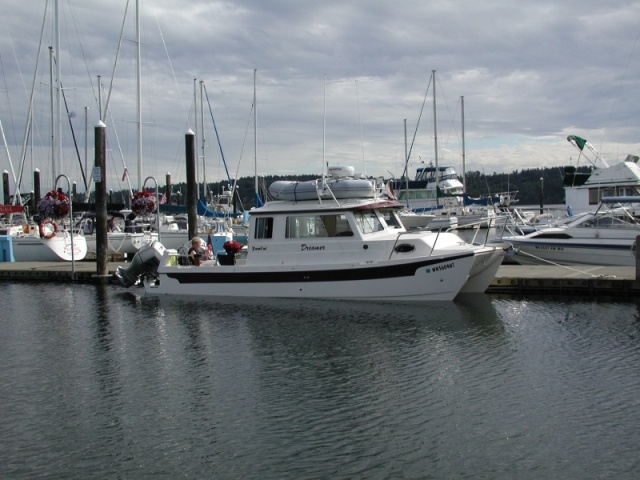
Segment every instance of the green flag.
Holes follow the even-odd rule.
[[[580,137],[573,135],[569,135],[567,138],[568,141],[573,144],[582,151],[587,142],[586,140]]]

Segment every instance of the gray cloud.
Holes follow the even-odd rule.
[[[184,177],[184,132],[195,126],[194,92],[203,80],[229,169],[242,177],[254,174],[253,126],[251,116],[254,68],[258,70],[258,174],[320,173],[323,162],[352,165],[373,175],[401,175],[404,160],[404,119],[411,143],[428,85],[430,90],[412,151],[411,163],[433,161],[434,151],[430,74],[436,69],[439,160],[461,168],[461,95],[464,99],[467,168],[491,173],[560,165],[574,161],[578,153],[565,141],[568,134],[584,135],[611,162],[640,151],[636,125],[640,108],[634,100],[640,66],[637,21],[640,16],[640,1],[612,1],[518,2],[514,0],[389,3],[379,0],[341,2],[141,0],[144,177],[153,174],[162,184],[169,170],[178,182]],[[126,2],[60,0],[62,78],[80,150],[84,156],[84,111],[88,108],[89,142],[98,119],[97,76],[101,75],[105,91],[109,88]],[[19,163],[45,1],[5,0],[0,7],[0,45],[3,99],[0,114],[14,166]],[[132,0],[129,6],[108,120],[110,180],[119,189],[124,165],[135,175],[135,58]],[[48,46],[53,44],[50,11],[35,89],[33,151],[29,151],[25,171],[35,167],[50,172],[50,123]],[[205,105],[205,159],[208,182],[225,178],[208,109]],[[65,170],[71,178],[80,176],[69,132],[65,131]]]

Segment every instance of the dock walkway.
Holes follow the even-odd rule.
[[[486,293],[511,293],[520,294],[549,293],[566,294],[570,293],[620,295],[640,295],[640,280],[636,280],[636,269],[632,267],[608,267],[584,265],[570,266],[534,266],[502,265],[488,288]],[[108,263],[108,276],[102,277],[97,275],[97,265],[95,261],[78,261],[73,265],[69,262],[0,262],[0,281],[60,281],[80,283],[108,283],[119,265],[128,265],[123,261]]]

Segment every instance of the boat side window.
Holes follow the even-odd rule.
[[[369,210],[356,212],[355,213],[356,224],[363,234],[371,233],[383,230],[384,228],[380,220],[374,211]]]
[[[442,172],[442,179],[455,179],[457,176],[455,171],[456,170],[451,167],[446,167]]]
[[[255,222],[255,226],[254,239],[268,239],[272,238],[273,228],[273,217],[257,217]]]
[[[322,215],[322,221],[327,232],[328,236],[332,237],[337,236],[353,236],[353,232],[350,227],[347,218],[343,213],[339,215]]]
[[[300,216],[291,216],[287,217],[286,225],[285,238],[299,238],[322,237],[327,237],[328,235],[327,231],[322,221],[322,216],[312,215],[302,215]]]

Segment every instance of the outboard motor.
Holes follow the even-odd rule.
[[[136,284],[140,276],[144,274],[151,274],[156,273],[161,260],[165,251],[165,247],[157,241],[153,241],[152,243],[144,245],[136,252],[130,264],[127,268],[120,266],[116,269],[114,276],[118,283],[123,286],[128,288]]]

